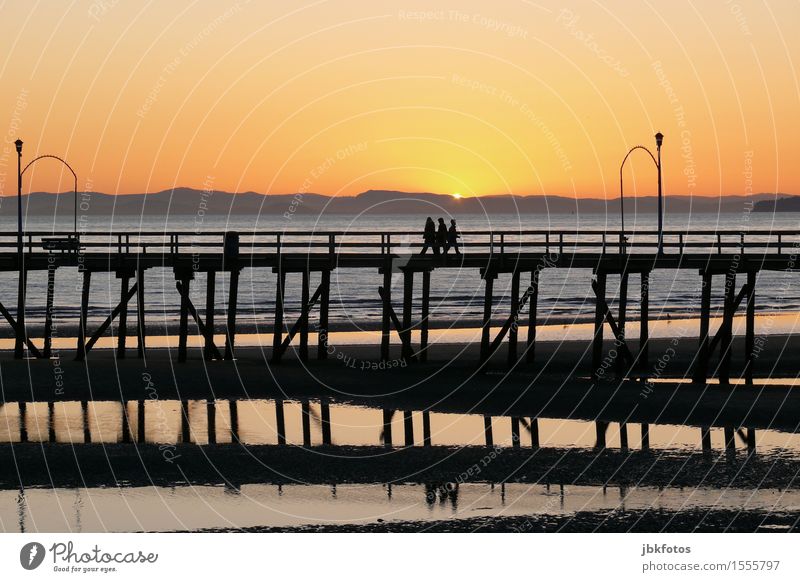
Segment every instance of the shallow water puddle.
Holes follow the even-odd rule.
[[[217,443],[232,443],[234,431],[245,445],[276,445],[281,431],[289,445],[324,445],[325,407],[328,412],[332,445],[369,446],[388,444],[392,446],[423,446],[425,442],[425,413],[418,411],[388,411],[360,406],[312,401],[308,403],[307,423],[301,401],[254,400],[224,401],[187,401],[188,424],[184,425],[181,402],[170,400],[144,400],[144,440],[149,443],[174,444],[182,442],[187,427],[189,442],[208,445],[210,425]],[[84,443],[87,438],[94,443],[119,443],[124,437],[123,410],[127,412],[128,432],[132,440],[139,440],[140,404],[131,401],[125,408],[118,402],[56,402],[0,405],[0,442],[21,442],[24,430],[28,442]],[[535,431],[529,418],[520,419],[518,441],[515,437],[512,418],[499,416],[489,419],[477,414],[445,413],[427,413],[430,429],[430,444],[442,446],[483,446],[489,443],[497,447],[533,446]],[[596,445],[597,431],[595,423],[586,421],[540,418],[538,422],[539,445],[545,447],[592,447]],[[689,426],[649,425],[650,447],[654,449],[700,450],[701,445],[700,428]],[[780,451],[800,454],[800,435],[768,430],[758,430],[756,450],[760,452]],[[620,424],[611,423],[606,433],[606,447],[619,449],[623,443]],[[628,448],[641,448],[641,426],[630,423],[626,428]],[[724,447],[724,430],[715,427],[711,432],[712,447],[719,450]],[[736,436],[736,446],[743,449],[746,445],[743,436]],[[284,425],[282,431],[278,419],[282,416]]]
[[[681,490],[644,487],[626,489],[578,486],[548,487],[542,485],[469,483],[458,485],[292,485],[279,487],[270,485],[244,485],[239,489],[205,486],[62,489],[28,489],[23,492],[0,490],[0,529],[6,532],[93,531],[158,531],[265,526],[296,526],[326,524],[362,524],[394,520],[429,521],[483,516],[548,515],[567,515],[580,511],[659,508],[672,510],[709,507],[717,509],[790,509],[800,507],[800,492],[757,491],[706,489]]]

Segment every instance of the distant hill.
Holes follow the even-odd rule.
[[[575,198],[560,196],[535,196],[499,195],[457,199],[450,195],[376,190],[370,190],[357,195],[332,197],[319,194],[263,194],[252,192],[233,194],[219,191],[209,192],[187,188],[178,188],[149,194],[110,195],[96,192],[79,193],[80,207],[79,214],[86,216],[131,215],[137,216],[196,215],[218,216],[259,214],[280,216],[286,213],[317,216],[321,214],[352,215],[362,213],[387,215],[470,214],[526,214],[619,213],[619,199]],[[765,211],[766,204],[774,203],[775,194],[758,194],[750,196],[701,197],[665,196],[665,211],[671,213],[739,213],[754,203],[758,211]],[[58,194],[38,192],[23,196],[23,210],[27,215],[71,217],[73,212],[73,196],[71,192]],[[656,196],[625,199],[625,213],[655,213],[657,209]],[[10,216],[16,214],[16,196],[0,197],[0,216]],[[800,209],[800,196],[780,199],[779,210],[783,210],[783,200],[789,200]]]
[[[775,199],[775,198],[757,201],[754,207],[754,212],[800,212],[800,196],[785,196]]]

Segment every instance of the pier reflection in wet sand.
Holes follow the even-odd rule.
[[[800,440],[796,434],[767,430],[750,431],[736,427],[701,428],[688,426],[627,424],[543,418],[485,417],[481,415],[408,410],[397,411],[318,401],[271,400],[207,401],[146,400],[124,404],[105,401],[44,403],[9,403],[0,406],[0,442],[114,443],[131,442],[162,444],[194,443],[199,445],[220,444],[317,446],[322,445],[362,446],[402,446],[603,447],[629,449],[712,449],[785,450],[800,453]]]
[[[794,491],[698,488],[691,491],[674,488],[637,487],[633,488],[576,486],[572,485],[550,486],[516,483],[500,484],[478,483],[416,485],[354,484],[326,485],[244,485],[237,489],[219,486],[142,487],[71,489],[27,489],[23,491],[0,491],[0,527],[3,531],[35,532],[160,531],[258,527],[295,527],[324,524],[362,524],[398,520],[425,522],[486,516],[567,515],[587,511],[652,509],[679,510],[702,508],[769,511],[777,506],[796,507],[800,502],[800,492]]]

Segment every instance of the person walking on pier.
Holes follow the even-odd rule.
[[[445,253],[452,247],[455,251],[456,255],[461,255],[457,239],[460,238],[460,234],[458,232],[455,219],[451,219],[449,229],[447,235],[447,245]]]
[[[436,226],[431,217],[427,217],[423,235],[423,247],[419,255],[425,255],[429,247],[432,249],[434,255],[439,255],[439,249],[436,243]]]
[[[444,219],[440,217],[438,220],[438,228],[436,236],[436,246],[443,249],[444,254],[447,254],[448,249],[447,240],[447,228],[445,224]]]

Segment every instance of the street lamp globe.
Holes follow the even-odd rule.
[[[20,139],[18,139],[14,142],[16,147],[16,152],[19,154],[23,153],[22,152],[23,141]]]
[[[661,147],[663,140],[663,134],[659,132],[655,134],[655,138],[657,147]]]

